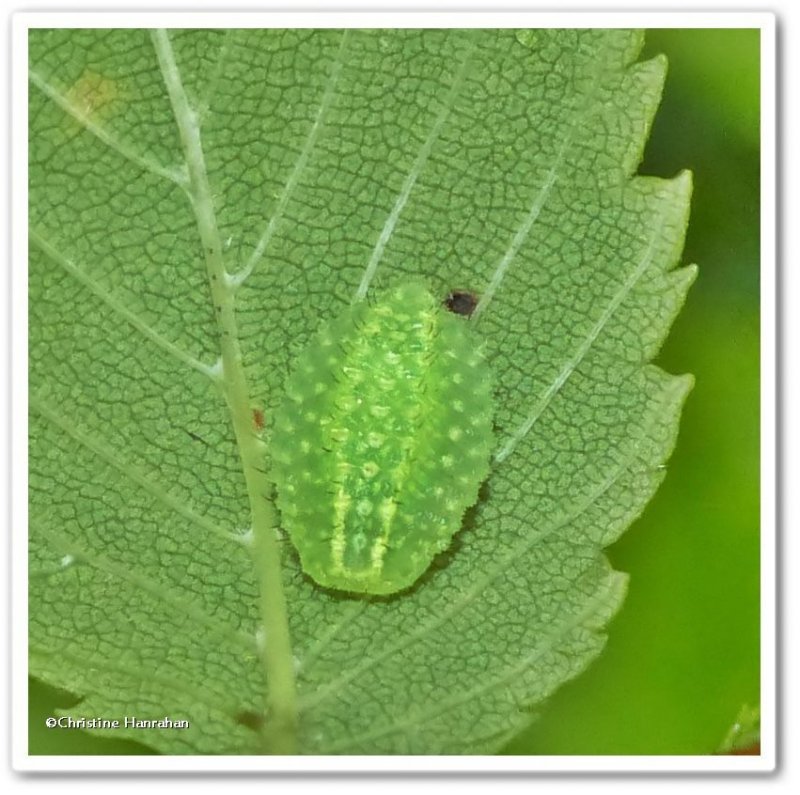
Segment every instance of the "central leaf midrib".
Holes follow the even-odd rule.
[[[281,551],[275,533],[276,523],[273,504],[265,497],[271,493],[271,482],[262,465],[266,457],[264,445],[252,431],[251,400],[240,347],[235,308],[235,292],[239,285],[225,270],[221,240],[215,214],[213,195],[207,172],[199,124],[201,115],[189,103],[167,30],[159,30],[152,33],[153,44],[179,131],[189,178],[188,194],[204,252],[212,302],[220,339],[221,355],[220,383],[228,406],[248,492],[252,520],[254,563],[258,580],[261,613],[264,630],[271,640],[262,648],[265,684],[265,712],[269,717],[264,732],[265,750],[275,753],[295,753],[297,715],[295,675],[288,624],[288,613],[282,578]]]

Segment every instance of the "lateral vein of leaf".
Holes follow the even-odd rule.
[[[534,198],[528,213],[514,235],[512,241],[493,274],[470,319],[471,323],[476,323],[492,299],[503,280],[510,265],[528,236],[542,209],[557,178],[557,172],[566,150],[566,140],[565,144],[561,147],[554,163],[547,175],[544,182]]]
[[[356,736],[352,736],[339,743],[334,743],[320,750],[319,754],[340,753],[342,748],[350,747],[357,743],[369,741],[407,729],[438,717],[516,679],[534,664],[539,658],[553,647],[554,643],[593,618],[596,613],[607,605],[608,597],[606,590],[594,592],[586,601],[583,609],[559,625],[556,630],[546,635],[543,640],[536,645],[530,653],[480,685],[470,689],[461,691],[451,698],[441,700],[428,709],[416,714],[409,714],[398,720]],[[620,578],[612,575],[613,583],[616,587]]]
[[[102,142],[126,159],[134,163],[145,170],[185,188],[187,183],[184,175],[178,168],[168,168],[161,165],[144,155],[140,154],[113,136],[102,126],[98,124],[79,108],[72,103],[33,68],[29,72],[29,78],[36,87],[63,110],[71,116]]]
[[[208,88],[202,101],[202,116],[207,116],[210,111],[216,92],[218,84],[222,76],[230,45],[231,39],[238,31],[233,29],[227,28],[222,33],[222,40],[217,55],[212,76],[208,84]]]
[[[448,620],[458,614],[476,600],[486,588],[506,571],[511,563],[521,557],[534,545],[543,541],[555,532],[573,523],[594,505],[623,475],[638,451],[638,444],[632,444],[627,454],[609,476],[598,484],[570,511],[565,513],[556,521],[543,530],[523,538],[510,549],[508,553],[499,557],[495,565],[486,570],[485,576],[478,580],[445,610],[417,628],[414,632],[405,635],[400,642],[383,648],[378,654],[368,657],[320,690],[316,691],[313,698],[301,700],[301,707],[303,711],[316,707],[363,673],[373,668],[382,661],[428,636]],[[303,668],[306,673],[308,669],[304,663]]]
[[[338,633],[363,612],[366,603],[363,601],[356,601],[343,614],[339,620],[334,623],[323,633],[318,637],[313,645],[305,652],[300,661],[301,665],[300,672],[301,677],[312,668],[314,663],[318,657]]]
[[[345,45],[350,31],[344,29],[336,58],[331,68],[315,118],[287,181],[284,186],[275,209],[253,252],[241,272],[234,275],[232,279],[236,284],[240,284],[248,278],[263,256],[276,229],[282,219],[286,207],[299,181],[300,176],[305,168],[324,124],[324,120],[333,101],[343,64]]]
[[[542,186],[535,196],[529,212],[515,234],[509,247],[494,272],[491,280],[480,299],[470,319],[471,322],[476,323],[494,297],[496,292],[503,280],[511,263],[527,238],[545,204],[557,176],[558,170],[572,144],[574,136],[583,121],[593,109],[595,99],[602,81],[601,77],[608,67],[608,63],[603,63],[587,97],[581,98],[577,105],[577,111],[573,113],[568,130],[558,150],[552,166]]]
[[[47,526],[40,517],[34,517],[30,526],[36,528],[62,551],[76,556],[89,565],[112,576],[117,580],[126,582],[156,598],[157,605],[170,607],[177,613],[188,617],[209,629],[214,635],[234,643],[251,653],[256,649],[252,634],[243,633],[210,615],[201,607],[192,602],[185,593],[177,593],[158,582],[126,566],[116,564],[101,554],[92,552],[83,547],[63,533]]]
[[[274,509],[270,499],[273,485],[263,469],[265,446],[252,432],[251,401],[239,340],[235,303],[235,290],[225,269],[212,192],[208,177],[199,124],[199,116],[189,103],[167,30],[155,30],[151,36],[182,143],[189,179],[188,193],[205,257],[209,286],[219,333],[223,376],[222,383],[227,401],[247,488],[253,529],[253,560],[259,584],[261,617],[264,631],[270,640],[261,649],[265,684],[265,707],[271,718],[263,736],[268,750],[275,753],[294,754],[296,739],[296,686],[286,599],[282,581],[281,550],[274,530],[277,524]]]
[[[558,374],[539,399],[528,416],[494,456],[495,463],[501,463],[513,452],[517,445],[528,433],[556,395],[580,364],[608,322],[651,264],[655,246],[655,241],[659,230],[655,230],[652,234],[645,252],[638,264],[625,280],[606,306],[598,319],[589,330],[571,357],[567,360]]]
[[[225,531],[203,516],[194,512],[181,501],[159,486],[156,480],[147,475],[138,467],[122,460],[115,455],[112,448],[99,439],[78,428],[74,422],[68,422],[62,418],[63,412],[58,412],[36,395],[30,395],[30,405],[44,417],[85,447],[110,464],[122,475],[133,482],[161,503],[189,521],[192,525],[197,525],[228,542],[235,541],[235,535]]]
[[[60,253],[44,236],[37,228],[31,227],[29,231],[30,239],[52,260],[85,286],[147,338],[174,357],[197,371],[210,378],[214,377],[213,369],[195,358],[164,337],[134,313],[127,309],[118,298],[106,290],[86,272]]]
[[[425,168],[434,146],[453,108],[466,76],[470,59],[475,50],[476,45],[473,41],[465,50],[464,56],[453,80],[447,95],[428,135],[421,147],[409,172],[406,177],[392,209],[386,221],[374,248],[354,297],[354,301],[359,301],[365,298],[386,246],[395,229],[400,216],[418,179]]]
[[[47,661],[52,661],[62,668],[66,661],[73,663],[74,670],[89,671],[101,670],[113,674],[120,674],[135,681],[150,684],[157,683],[167,692],[178,692],[188,697],[192,703],[201,703],[213,711],[229,719],[234,718],[241,708],[235,704],[208,697],[220,695],[209,688],[209,684],[205,683],[202,690],[197,688],[187,686],[185,678],[167,675],[161,671],[143,666],[137,659],[135,668],[124,664],[117,659],[98,655],[84,654],[82,648],[74,651],[60,643],[57,652],[45,647],[41,647],[29,642],[29,650],[32,656],[37,656]],[[119,694],[114,693],[110,698],[118,700]]]

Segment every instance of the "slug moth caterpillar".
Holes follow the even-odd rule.
[[[492,436],[492,382],[479,338],[463,317],[448,312],[422,284],[414,282],[396,288],[372,305],[360,301],[324,325],[300,357],[287,383],[285,401],[276,413],[271,448],[278,503],[284,526],[298,552],[304,572],[322,586],[356,593],[391,594],[411,586],[428,568],[436,554],[446,549],[461,525],[465,510],[476,502],[479,488],[488,473]]]

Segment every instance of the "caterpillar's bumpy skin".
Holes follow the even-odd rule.
[[[310,346],[302,353],[287,384],[286,399],[276,414],[271,446],[275,479],[283,524],[298,551],[304,571],[322,586],[355,593],[390,594],[411,586],[430,565],[435,555],[446,548],[461,525],[465,510],[476,502],[479,486],[488,474],[492,435],[492,387],[489,368],[482,355],[480,343],[465,319],[446,311],[421,283],[399,286],[374,306],[361,301],[324,326]]]

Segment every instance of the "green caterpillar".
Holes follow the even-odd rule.
[[[299,554],[304,572],[322,586],[355,593],[390,594],[411,586],[430,565],[435,555],[447,548],[461,524],[465,510],[476,502],[479,486],[488,474],[492,435],[492,382],[478,337],[465,319],[446,311],[420,282],[397,287],[375,305],[359,302],[323,326],[310,346],[301,354],[287,384],[285,400],[277,412],[271,442],[272,465],[283,524]]]

